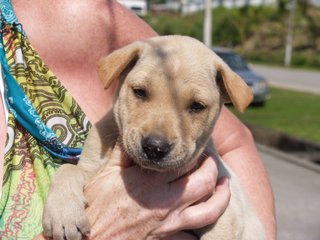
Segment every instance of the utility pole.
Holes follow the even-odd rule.
[[[236,0],[233,0],[233,8],[237,7]]]
[[[294,24],[294,18],[295,12],[297,5],[297,0],[291,0],[291,1],[287,6],[287,8],[289,11],[288,25],[286,41],[285,53],[285,57],[284,62],[285,66],[288,67],[291,65],[292,55],[293,38]]]
[[[203,34],[204,38],[204,44],[210,48],[212,43],[212,9],[211,0],[204,0],[204,27],[203,31],[204,30]]]

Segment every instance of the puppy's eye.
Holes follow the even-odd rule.
[[[142,99],[146,98],[147,94],[145,90],[141,88],[134,88],[133,91],[134,95],[138,98]]]
[[[204,110],[206,107],[202,104],[198,102],[194,101],[190,106],[189,111],[194,113],[198,113]]]

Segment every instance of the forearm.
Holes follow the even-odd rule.
[[[253,138],[249,130],[228,110],[224,108],[218,121],[213,135],[216,146],[220,154],[229,167],[236,173],[254,209],[264,226],[269,240],[275,239],[276,231],[275,210],[273,194],[267,174],[255,145]],[[228,129],[224,127],[228,125]]]

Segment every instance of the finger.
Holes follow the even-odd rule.
[[[112,167],[119,167],[123,169],[127,168],[135,164],[133,162],[132,160],[123,150],[119,145],[120,144],[116,144],[113,149],[107,163],[105,167],[109,168]]]
[[[127,168],[131,167],[136,165],[130,156],[123,151],[122,152],[120,164],[120,167],[124,169]]]
[[[228,205],[230,200],[231,194],[229,187],[229,180],[226,176],[218,180],[218,182],[216,187],[215,192],[207,201],[199,203],[199,204],[191,206],[187,208],[181,212],[179,217],[180,223],[176,223],[183,229],[195,229],[207,226],[207,225],[215,223],[218,219],[225,211]]]
[[[121,158],[121,149],[119,145],[117,143],[112,150],[110,156],[108,160],[107,165],[111,167],[114,166],[119,166],[121,161],[120,162]]]
[[[170,188],[177,194],[181,194],[176,202],[176,206],[178,206],[182,209],[190,205],[195,203],[199,200],[212,193],[216,185],[218,170],[216,162],[210,157],[205,159],[201,165],[197,170],[186,176],[174,182],[170,183]]]
[[[162,240],[196,240],[200,239],[193,234],[182,231],[179,232],[172,235],[161,239]]]
[[[159,232],[173,232],[181,230],[191,229],[195,229],[207,226],[216,222],[219,217],[223,214],[228,205],[230,198],[229,182],[227,178],[223,178],[218,181],[218,183],[216,187],[216,191],[207,201],[194,205],[189,206],[183,210],[178,214],[172,214],[172,221],[169,221],[158,229]]]
[[[168,180],[168,182],[173,182],[185,176],[183,175],[189,175],[193,172],[199,169],[203,164],[203,162],[210,158],[211,164],[212,162],[211,166],[214,166],[215,169],[218,169],[219,163],[219,157],[216,156],[207,152],[203,152],[198,158],[196,162],[192,165],[194,165],[193,167],[189,167],[189,171],[187,172],[183,172],[179,171],[174,174],[170,173],[166,177]],[[216,171],[217,173],[217,170]]]

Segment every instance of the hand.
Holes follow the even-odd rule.
[[[187,229],[196,229],[214,223],[227,207],[230,197],[227,178],[222,178],[216,185],[217,173],[217,169],[216,162],[211,158],[207,158],[195,172],[181,178],[175,179],[176,175],[172,173],[162,173],[147,171],[131,164],[122,156],[119,148],[115,148],[109,163],[105,168],[92,179],[85,189],[85,193],[88,204],[87,212],[92,226],[90,237],[92,239],[162,239],[170,240],[186,239],[187,233],[179,231]],[[192,235],[188,235],[190,239],[196,239]]]

